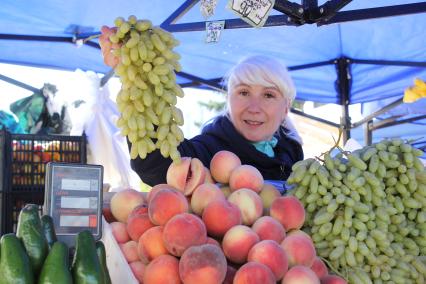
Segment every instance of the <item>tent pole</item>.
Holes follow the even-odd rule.
[[[342,108],[341,123],[341,127],[343,131],[343,144],[350,138],[350,130],[351,120],[349,111],[349,107],[350,99],[349,97],[351,84],[350,63],[350,59],[345,57],[338,58],[335,63],[336,65],[337,78],[335,86],[339,95],[340,100],[340,104]]]

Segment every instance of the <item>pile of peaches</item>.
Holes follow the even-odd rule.
[[[178,163],[172,163],[167,172],[167,183],[154,186],[149,193],[145,194],[132,189],[126,189],[115,194],[111,200],[111,212],[116,221],[110,223],[113,234],[138,281],[145,284],[167,283],[204,284],[232,283],[237,284],[272,284],[276,283],[289,284],[334,284],[347,283],[343,278],[328,273],[327,265],[317,256],[311,237],[300,229],[305,221],[305,211],[301,202],[295,196],[282,196],[274,186],[265,182],[260,172],[250,165],[242,165],[237,155],[227,151],[220,151],[212,158],[209,171],[198,159],[185,157]]]

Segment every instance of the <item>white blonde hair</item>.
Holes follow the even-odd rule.
[[[227,76],[225,78],[228,94],[230,94],[235,87],[241,84],[252,85],[260,85],[266,87],[272,87],[277,88],[284,97],[287,99],[290,106],[296,95],[296,91],[292,80],[286,67],[278,61],[270,57],[259,55],[255,55],[243,59],[229,71]]]

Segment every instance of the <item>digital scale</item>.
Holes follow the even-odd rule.
[[[103,167],[99,165],[76,164],[49,162],[46,168],[45,197],[43,209],[43,213],[52,216],[57,238],[61,241],[73,247],[75,243],[75,238],[78,233],[84,230],[89,230],[97,241],[102,235],[102,209],[103,199],[102,195],[103,177]]]

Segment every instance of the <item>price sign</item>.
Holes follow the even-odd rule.
[[[249,24],[255,27],[262,27],[268,18],[269,14],[275,3],[275,0],[230,0],[228,3],[228,8],[236,14],[243,20]]]
[[[84,230],[89,230],[93,235],[96,240],[101,238],[102,232],[101,224],[102,208],[102,203],[103,167],[99,165],[88,165],[57,163],[48,163],[46,170],[45,197],[43,213],[52,216],[56,232],[58,239],[66,243],[70,246],[74,246],[75,237],[78,233]]]

